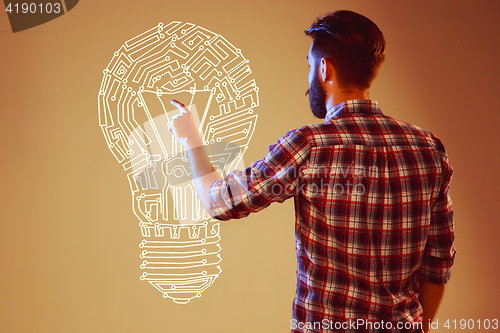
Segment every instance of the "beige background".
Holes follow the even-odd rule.
[[[142,239],[136,218],[132,213],[128,183],[125,174],[108,149],[98,124],[97,97],[103,70],[121,43],[161,22],[188,21],[221,34],[238,47],[249,60],[260,90],[259,122],[245,162],[262,158],[270,145],[289,130],[315,121],[307,107],[307,55],[310,40],[302,33],[318,14],[339,9],[353,9],[375,20],[387,39],[387,57],[370,95],[380,102],[385,113],[434,131],[446,144],[455,172],[452,189],[456,214],[457,250],[456,265],[438,318],[441,325],[448,319],[500,319],[499,282],[500,265],[498,202],[499,132],[500,28],[500,1],[491,0],[290,1],[88,1],[82,0],[69,14],[28,31],[11,34],[6,14],[0,13],[0,152],[1,156],[0,303],[0,332],[240,332],[288,332],[295,284],[294,221],[293,201],[275,205],[243,220],[223,223],[221,231],[223,256],[221,277],[199,298],[186,305],[176,305],[140,279],[139,243]]]

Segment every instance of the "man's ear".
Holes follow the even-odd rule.
[[[319,77],[321,78],[322,82],[331,81],[335,79],[335,73],[332,65],[330,61],[324,58],[321,58],[320,62],[319,71]]]

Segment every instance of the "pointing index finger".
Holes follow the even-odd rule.
[[[172,99],[171,99],[170,103],[174,106],[178,108],[181,112],[188,113],[189,113],[189,111],[186,106],[182,103],[176,100]]]

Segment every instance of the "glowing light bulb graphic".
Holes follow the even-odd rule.
[[[133,210],[138,219],[143,238],[140,244],[143,274],[140,279],[148,282],[167,297],[182,305],[197,297],[212,284],[221,272],[220,223],[205,212],[196,194],[186,153],[167,130],[167,125],[174,114],[179,112],[168,103],[173,98],[187,104],[194,116],[214,167],[223,174],[238,168],[244,168],[243,157],[254,131],[257,119],[254,109],[259,105],[258,90],[247,60],[240,51],[220,35],[193,24],[175,21],[166,25],[160,24],[124,43],[114,55],[105,70],[99,93],[99,122],[109,148],[126,172],[131,189]]]

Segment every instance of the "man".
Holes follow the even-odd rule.
[[[198,194],[204,207],[214,217],[223,220],[245,217],[266,207],[294,196],[296,216],[297,287],[293,307],[292,332],[423,332],[427,332],[443,296],[455,257],[453,217],[449,188],[452,172],[445,149],[440,140],[430,132],[384,115],[376,101],[368,99],[368,91],[384,59],[385,41],[381,31],[370,19],[350,11],[338,11],[317,19],[305,33],[313,38],[309,52],[309,97],[312,113],[319,118],[325,118],[325,123],[305,126],[288,133],[272,146],[263,160],[255,162],[244,171],[236,171],[223,179],[213,169],[206,155],[191,114],[181,103],[172,101],[182,112],[171,121],[168,129],[186,148]]]

